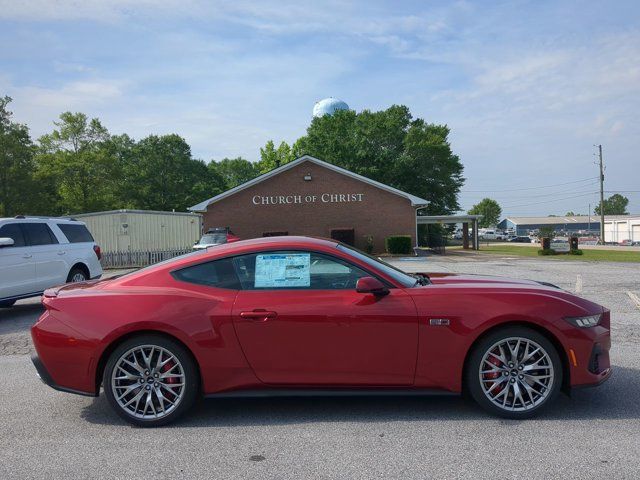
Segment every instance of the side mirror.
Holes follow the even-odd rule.
[[[0,248],[3,247],[13,246],[14,244],[14,240],[11,238],[2,237],[1,239],[0,237]]]
[[[382,282],[377,279],[373,277],[362,277],[357,280],[356,286],[356,291],[359,293],[368,293],[372,294],[376,296],[383,296],[389,294],[389,290]]]

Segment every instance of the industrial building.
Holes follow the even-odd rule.
[[[626,241],[636,242],[640,242],[640,216],[633,216],[627,215],[613,218],[610,216],[605,216],[604,229],[605,242],[610,243],[618,243]]]
[[[173,251],[189,249],[198,241],[201,235],[201,216],[194,213],[139,210],[114,210],[108,211],[80,214],[73,216],[78,220],[85,222],[89,230],[104,253],[151,252]]]
[[[552,226],[557,233],[573,234],[596,235],[600,235],[600,216],[594,214],[590,216],[558,216],[536,217],[507,217],[498,224],[497,228],[504,230],[513,230],[516,235],[526,235],[541,228]],[[610,232],[620,228],[622,233],[625,229],[631,231],[631,224],[627,225],[627,221],[633,218],[640,218],[640,217],[625,215],[607,215],[605,218],[605,237],[606,235],[607,223],[616,227],[610,227]],[[619,241],[617,240],[612,240],[604,239],[607,241]],[[640,231],[636,234],[640,236]]]

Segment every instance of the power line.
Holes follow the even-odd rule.
[[[493,193],[508,192],[526,190],[531,190],[535,189],[548,188],[578,183],[583,182],[598,180],[598,176],[589,178],[562,183],[554,184],[543,186],[530,187],[511,189],[495,190],[497,189],[483,190],[466,190],[460,193]]]
[[[560,191],[543,193],[539,194],[529,194],[529,193],[521,195],[509,195],[509,199],[513,199],[517,200],[519,196],[523,199],[533,198],[548,197],[560,195],[564,195],[576,193],[587,193],[587,191],[582,189],[586,187],[591,187],[597,185],[598,182],[593,182],[588,184],[576,186],[576,189],[569,189]],[[480,199],[485,195],[465,195],[462,193],[466,198]],[[502,195],[493,195],[497,198]]]
[[[583,193],[585,194],[570,196],[571,197],[560,198],[544,201],[524,204],[512,205],[508,205],[502,206],[503,209],[508,208],[525,207],[543,204],[552,203],[565,200],[582,197],[597,194],[597,191],[593,192]]]

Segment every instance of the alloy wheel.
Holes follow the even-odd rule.
[[[496,406],[507,411],[517,412],[529,410],[543,403],[552,390],[554,379],[554,367],[548,352],[538,343],[530,339],[519,337],[510,337],[499,341],[494,344],[486,351],[480,363],[479,374],[481,388],[485,396]]]
[[[164,417],[175,410],[185,395],[185,373],[182,365],[176,356],[166,349],[156,345],[141,345],[133,348],[124,353],[117,361],[111,376],[111,384],[114,398],[121,409],[131,416],[141,419],[156,419]]]
[[[71,282],[81,282],[86,281],[86,278],[84,274],[80,272],[78,272],[73,275],[71,279]]]

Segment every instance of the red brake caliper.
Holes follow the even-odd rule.
[[[175,365],[175,364],[172,360],[166,364],[161,369],[162,373],[165,373],[172,369]],[[165,383],[170,384],[178,383],[177,382],[178,378],[172,377],[168,377],[170,378],[165,379]],[[169,400],[173,401],[176,395],[173,391],[173,389],[165,389],[165,396],[170,393],[172,394],[173,398],[169,398]]]
[[[491,380],[498,379],[500,376],[500,372],[489,372],[484,374],[484,378],[487,380]],[[501,362],[496,358],[492,356],[487,361],[497,367],[501,367]],[[494,390],[496,393],[501,391],[503,387],[502,385],[498,385]]]

